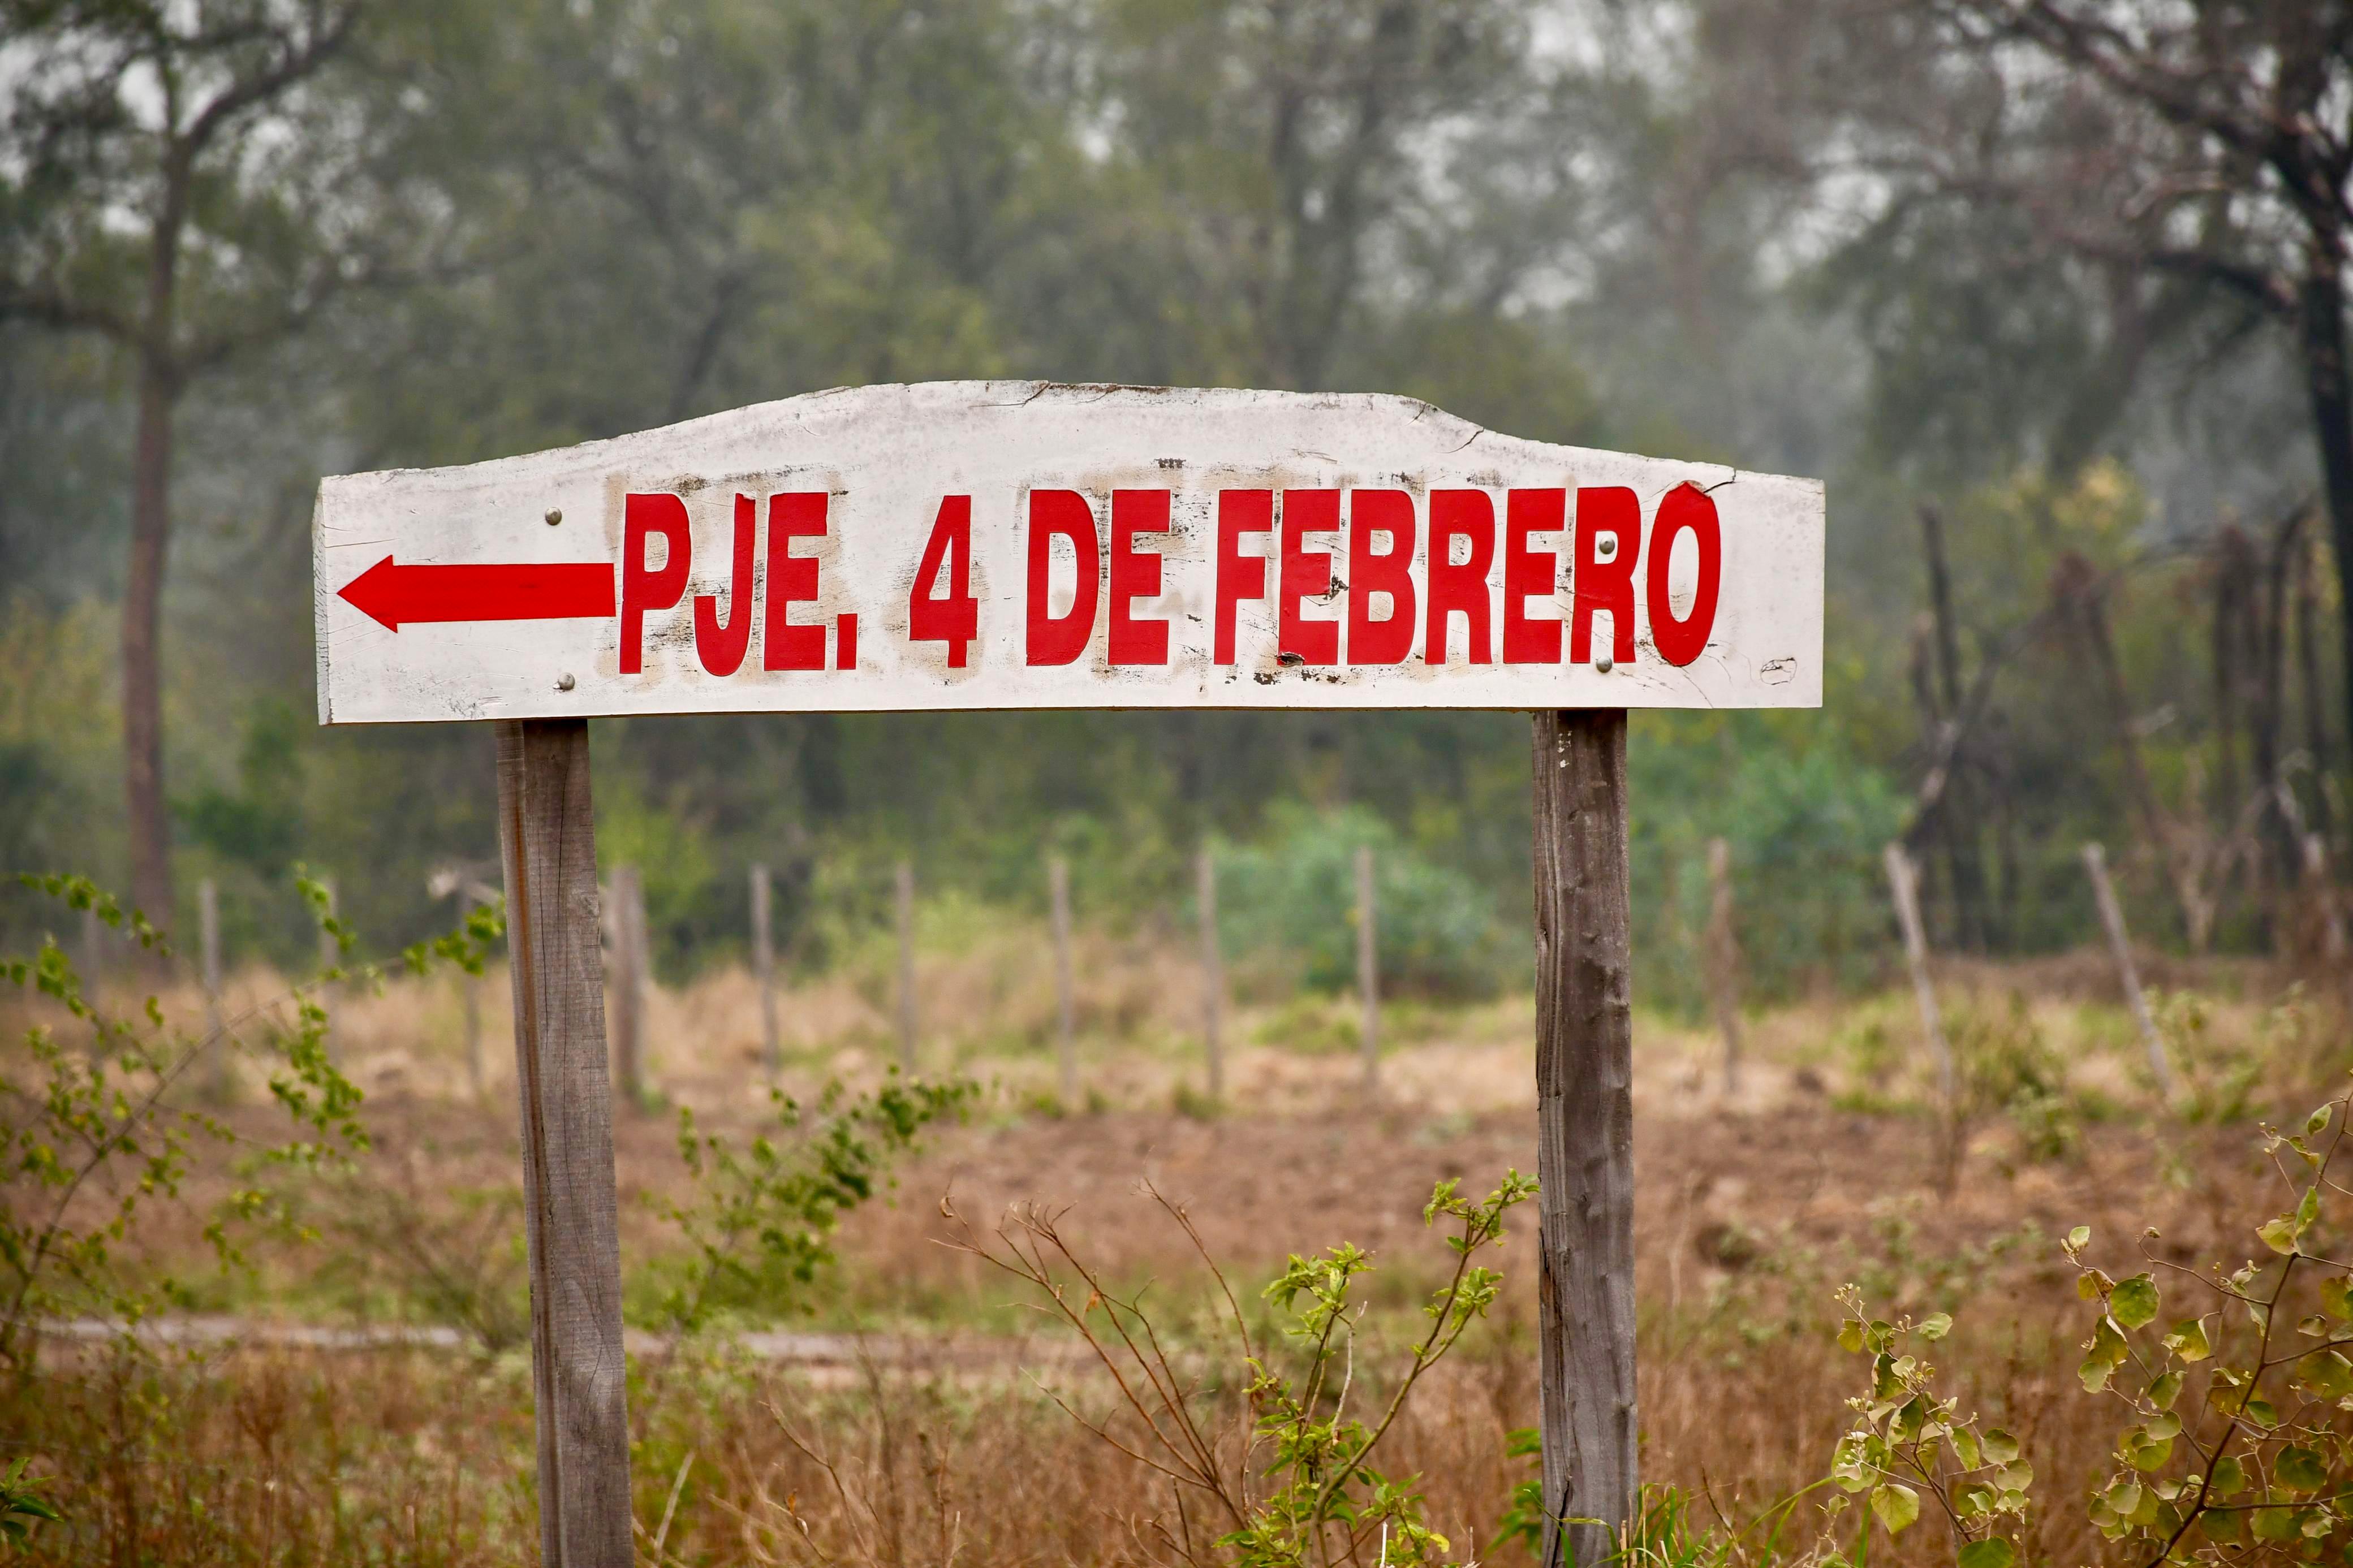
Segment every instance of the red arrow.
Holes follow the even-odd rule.
[[[340,589],[341,597],[396,633],[403,623],[491,621],[611,616],[617,612],[613,567],[601,563],[398,565],[389,554]]]

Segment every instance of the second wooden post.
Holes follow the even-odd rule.
[[[1538,1140],[1540,1396],[1545,1525],[1539,1563],[1558,1563],[1564,1528],[1577,1564],[1601,1564],[1617,1551],[1612,1537],[1633,1516],[1638,1485],[1633,1226],[1630,897],[1624,710],[1541,711],[1535,716],[1532,767]]]
[[[546,1568],[629,1568],[633,1556],[617,1220],[587,731],[585,720],[501,721],[497,729],[500,826],[506,892],[527,1226],[543,1562]]]

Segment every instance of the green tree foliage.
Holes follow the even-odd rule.
[[[1292,809],[1277,813],[1262,847],[1229,849],[1219,855],[1220,940],[1242,975],[1300,980],[1312,988],[1335,992],[1356,984],[1356,852],[1363,846],[1374,850],[1377,953],[1385,994],[1461,997],[1491,993],[1504,975],[1492,900],[1457,868],[1431,861],[1375,814],[1362,809],[1325,813]]]

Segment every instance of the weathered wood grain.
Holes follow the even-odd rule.
[[[547,1568],[631,1568],[632,1537],[617,1226],[587,730],[583,720],[501,721],[497,733],[500,826],[506,890],[531,1286],[543,1560]]]
[[[1610,1533],[1632,1516],[1638,1484],[1634,1288],[1630,911],[1624,710],[1536,712],[1532,747],[1540,1247],[1539,1317],[1543,1481],[1547,1518],[1539,1563],[1557,1563],[1562,1521],[1588,1518],[1600,1523],[1566,1525],[1578,1564],[1603,1563],[1613,1550]]]

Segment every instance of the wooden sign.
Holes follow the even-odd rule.
[[[1810,707],[1820,702],[1824,501],[1820,483],[1501,437],[1414,401],[1387,396],[965,383],[858,388],[797,397],[618,439],[458,468],[351,475],[322,485],[314,528],[321,715],[336,723],[685,712],[1067,708]]]
[[[322,722],[495,721],[531,1275],[543,1562],[557,1568],[624,1568],[633,1558],[617,1206],[586,719],[605,714],[1037,708],[1516,708],[1531,710],[1540,1226],[1536,1247],[1545,1527],[1537,1560],[1600,1562],[1637,1505],[1626,710],[1640,707],[1812,707],[1821,701],[1824,500],[1818,482],[1517,440],[1398,397],[970,382],[851,389],[799,397],[615,440],[451,469],[355,475],[323,481],[313,530]],[[1377,1005],[1370,863],[1359,870],[1367,1092],[1376,1092]],[[899,867],[903,1049],[913,1053],[913,869]],[[1211,1061],[1216,1062],[1214,879],[1201,863]]]

